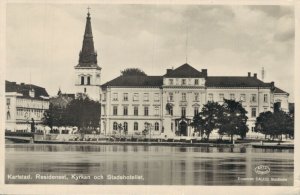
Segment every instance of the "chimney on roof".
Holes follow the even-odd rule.
[[[21,83],[21,85],[25,85],[25,83]]]
[[[167,72],[166,73],[168,74],[174,69],[167,69]]]
[[[248,72],[248,77],[251,77],[251,72]]]
[[[254,78],[257,78],[257,73],[254,73],[253,77],[254,75]]]
[[[202,74],[205,76],[203,77],[207,77],[207,69],[202,69]]]

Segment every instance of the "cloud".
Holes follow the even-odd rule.
[[[294,40],[294,18],[291,16],[282,16],[278,21],[276,28],[276,30],[274,36],[274,40],[279,41],[287,41]]]
[[[91,13],[95,47],[98,52],[98,61],[102,69],[102,82],[108,81],[119,75],[120,71],[128,67],[137,67],[143,69],[148,75],[163,75],[166,68],[177,67],[184,63],[187,55],[189,63],[199,69],[207,67],[209,75],[244,75],[248,72],[259,72],[263,65],[269,75],[266,81],[273,80],[292,95],[293,86],[289,84],[293,82],[294,15],[292,7],[284,6],[258,6],[182,5],[106,5],[98,4],[92,6]],[[32,80],[37,84],[46,87],[50,94],[55,94],[59,87],[69,92],[75,91],[73,81],[74,81],[73,68],[78,62],[78,55],[81,48],[86,18],[86,4],[8,4],[7,11],[7,79],[29,82],[29,72],[32,72]],[[284,75],[280,70],[283,66],[288,67]],[[186,48],[186,34],[188,30],[188,44]]]

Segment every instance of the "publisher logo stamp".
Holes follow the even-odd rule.
[[[270,173],[270,167],[268,166],[262,165],[258,165],[260,166],[255,167],[254,171],[256,172],[254,173],[261,175],[265,175],[269,173]]]

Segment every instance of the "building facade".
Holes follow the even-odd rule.
[[[194,116],[200,112],[204,105],[211,101],[221,103],[226,99],[240,101],[248,113],[248,123],[249,131],[248,135],[255,135],[254,129],[256,117],[262,112],[273,111],[275,102],[282,102],[278,106],[283,110],[288,110],[288,93],[275,87],[274,82],[267,83],[258,79],[256,74],[249,73],[244,76],[209,76],[207,69],[198,70],[194,67],[186,63],[174,69],[168,69],[164,75],[159,76],[135,75],[122,75],[112,80],[101,85],[100,78],[100,72],[101,68],[97,65],[97,56],[95,52],[92,37],[90,18],[90,14],[88,12],[85,34],[83,44],[83,48],[80,54],[79,64],[75,67],[77,80],[75,84],[79,88],[78,92],[83,92],[92,97],[94,97],[101,102],[101,132],[107,134],[117,131],[121,125],[123,130],[132,133],[141,134],[143,130],[148,129],[152,134],[172,136],[177,135],[190,136],[194,133],[190,124]],[[96,83],[92,86],[93,90],[89,90],[82,75],[90,75],[90,79],[99,78]],[[82,56],[85,56],[86,61],[81,61]]]
[[[6,96],[6,125],[5,127],[6,131],[19,132],[27,132],[31,131],[31,124],[33,123],[36,125],[42,123],[42,119],[44,115],[45,110],[49,110],[49,96],[45,88],[29,84],[22,83],[18,84],[15,82],[6,81],[5,98]]]
[[[211,101],[222,104],[225,98],[241,102],[247,113],[248,119],[249,135],[257,135],[253,132],[256,118],[261,112],[274,111],[274,100],[280,98],[282,102],[288,102],[288,96],[277,95],[275,88],[274,82],[266,83],[258,79],[256,73],[252,76],[249,72],[246,76],[233,77],[219,76],[217,77],[209,76],[206,69],[199,71],[188,64],[185,64],[173,70],[168,69],[166,74],[162,76],[120,76],[102,85],[101,104],[102,104],[101,125],[101,130],[107,133],[112,133],[113,130],[117,130],[120,123],[129,133],[142,132],[149,123],[154,134],[178,135],[189,136],[193,135],[193,129],[189,125],[195,114],[201,111],[203,105]],[[288,109],[288,104],[281,104],[281,110]]]

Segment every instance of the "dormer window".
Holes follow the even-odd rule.
[[[182,85],[186,85],[186,79],[182,79]]]
[[[34,97],[35,95],[34,89],[30,89],[29,91],[29,95],[30,97]]]

